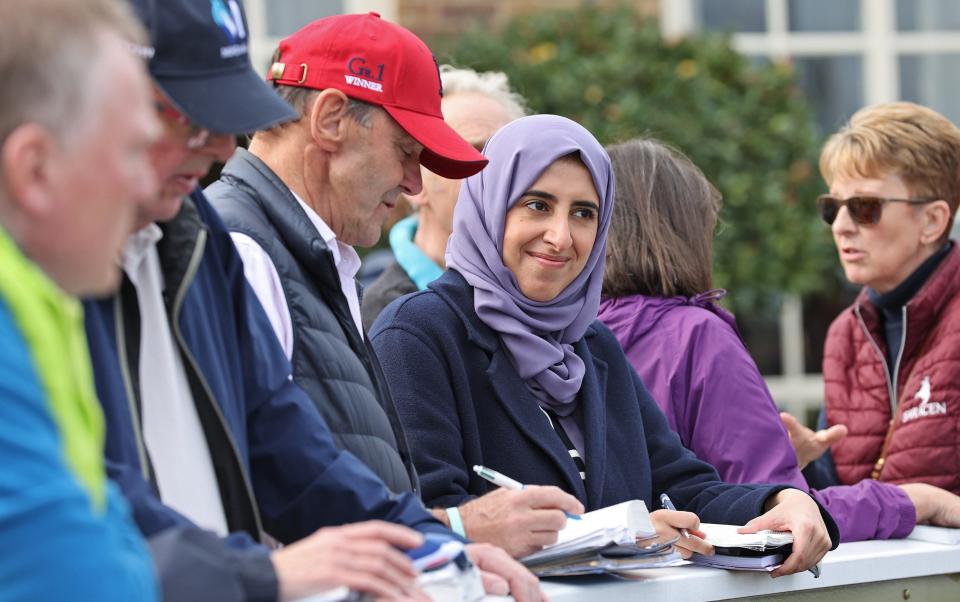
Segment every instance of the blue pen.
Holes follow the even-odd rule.
[[[660,497],[661,506],[665,509],[673,511],[678,511],[672,502],[667,493],[662,493]],[[680,531],[684,538],[690,538],[690,535],[687,529],[683,528]]]
[[[500,487],[511,490],[518,490],[523,489],[525,485],[496,471],[480,465],[474,465],[472,470],[482,478]],[[576,520],[580,520],[580,516],[568,512],[564,512],[568,519]]]

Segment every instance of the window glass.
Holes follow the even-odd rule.
[[[960,54],[945,54],[902,55],[899,59],[900,77],[900,95],[902,99],[919,103],[928,106],[941,113],[955,123],[960,123],[960,79],[956,78],[960,70]]]
[[[896,6],[897,12],[897,26],[900,31],[907,31],[960,30],[960,3],[955,0],[897,0]]]
[[[766,32],[766,11],[765,0],[696,0],[692,3],[695,15],[702,29],[710,31],[756,32]]]
[[[285,37],[295,32],[308,23],[319,18],[344,13],[344,0],[263,0],[267,29],[267,35],[271,37]]]
[[[858,31],[861,27],[860,0],[788,0],[788,26],[791,31],[804,32],[845,31]]]
[[[831,133],[843,125],[852,114],[863,105],[863,78],[862,57],[857,55],[822,57],[805,57],[793,59],[796,70],[798,83],[809,101],[813,105],[817,123],[822,133],[826,134]]]

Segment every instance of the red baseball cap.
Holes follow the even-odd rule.
[[[464,178],[479,172],[488,162],[486,158],[444,122],[441,110],[442,87],[437,63],[430,50],[417,36],[403,27],[383,20],[376,12],[363,15],[339,15],[316,20],[285,39],[279,44],[279,58],[271,67],[268,76],[275,84],[317,89],[335,88],[353,99],[381,106],[407,133],[425,147],[420,157],[422,165],[441,176],[455,179]]]

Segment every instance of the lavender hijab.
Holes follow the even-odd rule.
[[[570,416],[574,409],[585,371],[584,361],[574,353],[572,344],[582,338],[588,325],[596,319],[600,300],[608,226],[611,218],[614,195],[614,180],[609,157],[597,140],[583,127],[567,118],[551,115],[536,115],[515,120],[496,132],[483,150],[489,162],[485,169],[464,181],[454,213],[453,230],[445,254],[447,266],[459,272],[474,289],[474,306],[479,319],[498,334],[514,366],[535,397],[563,419]],[[532,301],[520,291],[516,278],[502,262],[505,214],[555,160],[576,152],[591,175],[600,200],[600,213],[596,241],[582,272],[553,300],[542,302]],[[568,434],[582,452],[582,438],[577,427],[564,420],[564,427],[573,426],[577,432]]]

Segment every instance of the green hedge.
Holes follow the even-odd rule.
[[[563,114],[580,122],[606,144],[638,136],[652,136],[672,144],[686,152],[720,190],[725,200],[715,251],[716,284],[731,290],[730,305],[740,313],[768,307],[784,291],[807,293],[832,285],[833,255],[828,233],[815,216],[813,200],[822,187],[815,164],[820,142],[809,106],[797,88],[790,65],[752,62],[734,51],[725,35],[706,35],[670,42],[661,37],[656,23],[642,19],[630,8],[604,9],[585,7],[575,11],[543,12],[515,19],[499,31],[472,31],[455,39],[431,40],[440,61],[482,70],[503,70],[534,112]]]

